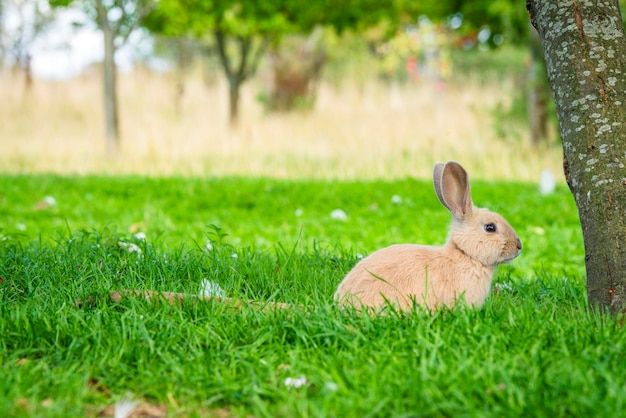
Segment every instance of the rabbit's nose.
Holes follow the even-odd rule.
[[[520,250],[522,249],[522,243],[520,239],[518,237],[517,242],[517,249]]]

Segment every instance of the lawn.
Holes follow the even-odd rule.
[[[0,416],[113,416],[113,406],[133,401],[155,416],[363,417],[454,416],[626,416],[626,370],[623,359],[626,334],[618,320],[590,311],[586,305],[582,240],[576,209],[568,190],[560,185],[554,194],[542,196],[534,183],[473,182],[474,203],[502,213],[518,232],[525,246],[521,257],[498,268],[492,293],[483,309],[458,308],[436,312],[391,313],[376,317],[336,309],[331,296],[340,280],[361,256],[396,242],[443,243],[450,215],[437,201],[430,182],[411,179],[378,181],[277,180],[241,177],[221,178],[81,177],[0,175]],[[117,303],[103,296],[109,291],[132,288],[197,293],[207,279],[234,299],[292,303],[293,308],[277,310],[189,300],[173,305],[131,297]],[[78,308],[77,299],[89,299]]]

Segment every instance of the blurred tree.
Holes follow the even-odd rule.
[[[490,44],[500,45],[506,42],[517,45],[527,45],[529,49],[529,59],[524,94],[526,98],[527,119],[529,127],[531,141],[535,144],[545,143],[549,139],[548,122],[550,115],[550,94],[543,56],[542,46],[534,28],[529,24],[524,2],[509,0],[484,0],[468,2],[455,0],[453,6],[456,11],[462,13],[467,26],[464,30],[475,31],[483,29],[489,31]]]
[[[36,40],[45,34],[55,17],[53,11],[45,0],[3,0],[1,5],[0,16],[2,39],[0,39],[3,54],[0,59],[9,60],[12,67],[21,69],[24,75],[25,91],[29,91],[32,85],[32,48]],[[8,15],[12,19],[5,19]]]
[[[545,143],[549,138],[548,123],[551,112],[551,97],[544,60],[543,47],[535,29],[528,23],[528,17],[524,2],[512,0],[476,0],[471,2],[460,0],[441,0],[441,6],[436,10],[443,10],[445,14],[434,16],[442,19],[453,13],[461,13],[466,24],[460,31],[476,34],[482,28],[489,28],[491,42],[497,45],[507,42],[519,45],[527,45],[529,49],[529,58],[526,81],[526,104],[531,141],[535,144]],[[622,10],[626,9],[626,0],[618,0]],[[626,15],[622,14],[622,20],[626,23]]]
[[[340,31],[351,29],[361,30],[391,16],[396,16],[403,1],[385,3],[373,0],[347,0],[338,2],[329,0],[312,1],[308,0],[161,0],[158,6],[146,21],[146,25],[151,31],[170,36],[189,36],[203,40],[211,40],[215,43],[222,67],[228,83],[229,97],[229,120],[232,126],[237,124],[239,112],[240,87],[255,74],[261,60],[271,45],[276,45],[282,37],[289,33],[308,33],[317,25],[331,26]]]
[[[144,18],[155,6],[158,0],[49,0],[51,5],[57,7],[79,6],[94,21],[103,34],[104,48],[103,73],[105,120],[105,128],[107,152],[111,156],[116,154],[119,150],[120,135],[119,130],[119,109],[117,95],[117,69],[115,61],[115,54],[119,47],[125,43],[130,35],[139,25]]]
[[[270,1],[228,1],[180,0],[162,0],[144,23],[153,32],[176,37],[187,36],[214,43],[228,84],[229,100],[229,120],[232,126],[238,124],[240,91],[243,83],[253,76],[263,55],[271,42],[294,27],[280,12],[280,4]]]
[[[170,39],[173,43],[174,47],[171,49],[175,52],[176,72],[176,88],[175,103],[176,111],[178,114],[182,113],[182,103],[185,92],[185,78],[190,68],[192,61],[191,55],[192,53],[193,45],[188,38],[182,37],[175,37]]]
[[[609,309],[614,314],[626,314],[626,106],[626,39],[623,20],[616,0],[561,1],[557,3],[549,0],[528,0],[527,5],[532,23],[537,29],[543,43],[549,79],[554,95],[563,143],[565,177],[577,204],[583,232],[589,304]]]
[[[4,13],[5,5],[3,1],[0,1],[0,69],[2,69],[4,65],[5,55],[5,28]]]
[[[321,75],[322,68],[326,61],[326,49],[324,43],[324,30],[318,26],[312,33],[307,36],[290,35],[284,38],[279,45],[271,49],[269,55],[267,73],[263,87],[264,91],[259,97],[266,110],[273,111],[311,110],[315,102],[317,82]]]

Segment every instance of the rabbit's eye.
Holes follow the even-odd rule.
[[[489,233],[493,233],[496,232],[497,229],[495,224],[493,223],[488,223],[484,225],[484,230]]]

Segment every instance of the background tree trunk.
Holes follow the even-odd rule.
[[[4,70],[5,58],[6,51],[5,48],[5,39],[4,16],[5,2],[0,0],[0,71]]]
[[[104,59],[103,63],[104,79],[104,92],[105,118],[105,128],[107,149],[108,155],[114,155],[118,152],[119,144],[119,131],[118,112],[117,89],[117,74],[115,60],[115,52],[114,35],[111,30],[103,30],[104,36]]]
[[[237,127],[239,119],[239,108],[240,92],[241,82],[237,80],[229,80],[228,86],[229,90],[229,123],[231,127]]]
[[[578,208],[583,232],[589,304],[610,309],[613,314],[626,313],[626,66],[626,38],[617,0],[559,0],[526,0],[531,19],[543,42],[548,76],[555,100],[563,144],[565,176]]]
[[[531,142],[536,145],[542,144],[548,142],[548,109],[550,97],[550,88],[547,84],[545,66],[544,53],[540,38],[536,30],[529,24],[530,63],[528,68],[527,91],[527,107]]]
[[[187,40],[183,36],[175,38],[177,65],[176,72],[176,83],[175,108],[178,115],[182,114],[184,95],[185,97],[185,82],[191,63],[191,51]]]
[[[292,35],[282,39],[280,44],[273,48],[269,56],[268,76],[264,88],[265,99],[264,103],[266,110],[282,112],[297,110],[309,110],[313,108],[316,99],[317,85],[321,75],[322,69],[326,61],[326,52],[323,37],[323,30],[317,26],[308,36],[298,35]]]
[[[249,79],[254,75],[263,56],[270,42],[270,37],[263,37],[256,43],[253,36],[239,36],[231,39],[235,44],[236,53],[230,52],[227,44],[229,36],[219,29],[214,31],[214,35],[217,47],[219,59],[225,74],[228,81],[229,95],[229,122],[231,127],[237,127],[239,119],[239,113],[240,93],[243,83]]]
[[[108,19],[107,13],[102,0],[97,0],[97,9],[99,26],[103,33],[104,43],[103,76],[105,116],[105,133],[107,153],[111,156],[117,154],[119,146],[119,132],[118,111],[117,88],[117,75],[115,59],[115,50],[116,52],[115,39],[116,34]]]

